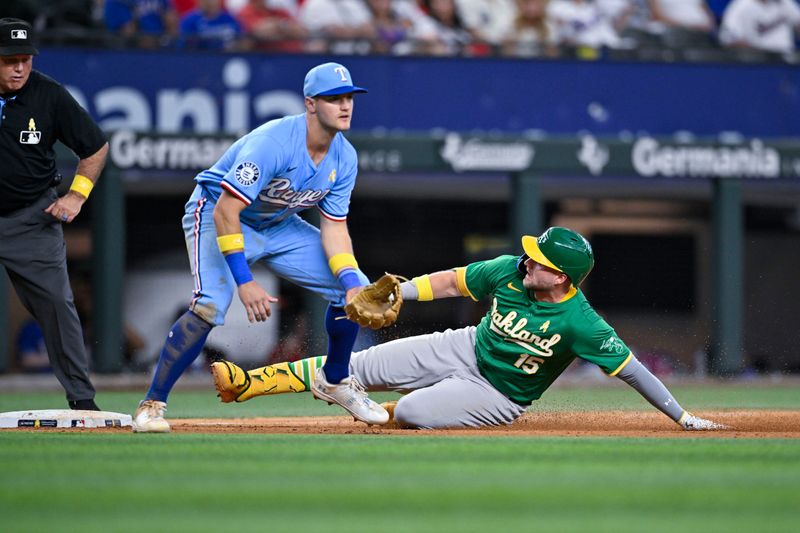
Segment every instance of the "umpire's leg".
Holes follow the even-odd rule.
[[[29,207],[14,213],[14,217],[0,217],[0,258],[21,301],[41,326],[52,369],[55,375],[65,389],[68,401],[91,400],[95,395],[95,390],[89,378],[88,359],[83,341],[81,325],[74,304],[66,266],[66,250],[61,225],[51,216],[41,211],[53,200],[46,194],[40,201]]]

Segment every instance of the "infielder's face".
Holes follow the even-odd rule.
[[[11,56],[4,56],[0,57],[0,94],[5,94],[15,92],[21,89],[27,82],[32,69],[32,55],[15,55]]]
[[[328,96],[321,96],[314,99],[315,112],[318,120],[323,127],[328,130],[345,131],[349,130],[353,111],[354,104],[353,93]]]
[[[525,261],[525,265],[527,273],[523,281],[523,285],[527,290],[542,291],[548,291],[563,283],[569,278],[563,273],[541,264],[529,258]]]

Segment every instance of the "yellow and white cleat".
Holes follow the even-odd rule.
[[[249,388],[251,384],[251,380],[248,373],[233,363],[223,360],[211,363],[211,370],[215,385],[218,395],[223,403],[228,403],[236,401],[243,401],[250,398],[239,399]]]

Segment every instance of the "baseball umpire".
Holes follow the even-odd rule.
[[[33,43],[32,27],[25,21],[4,17],[0,22],[0,166],[0,262],[6,269],[20,300],[41,326],[52,369],[65,390],[71,409],[99,410],[94,402],[95,390],[89,378],[87,357],[80,323],[73,301],[66,264],[66,249],[61,224],[71,222],[78,216],[104,165],[108,149],[104,134],[62,85],[32,68],[33,56],[39,54]],[[68,193],[59,198],[54,187],[59,180],[53,147],[56,141],[61,141],[79,157],[77,171]]]
[[[615,332],[591,307],[579,286],[594,266],[594,252],[585,237],[565,227],[551,227],[538,237],[522,236],[523,256],[506,255],[453,269],[422,276],[401,284],[403,300],[429,301],[438,298],[462,296],[477,300],[490,294],[492,306],[478,325],[392,341],[352,354],[351,373],[370,391],[389,390],[407,392],[391,410],[400,426],[414,428],[474,427],[512,423],[558,378],[576,357],[597,364],[607,375],[621,378],[667,416],[688,430],[721,429],[725,426],[695,416],[685,411],[661,382],[642,365]],[[309,387],[304,368],[321,364],[323,357],[265,367],[247,372],[227,361],[212,363],[215,384],[223,402],[244,401],[257,395],[304,391]]]

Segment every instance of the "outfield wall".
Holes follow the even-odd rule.
[[[371,93],[359,98],[353,126],[357,131],[379,128],[425,131],[438,128],[455,131],[475,130],[513,132],[537,130],[551,134],[572,134],[585,131],[597,134],[640,133],[663,136],[685,131],[708,137],[734,131],[746,136],[789,137],[800,135],[800,70],[792,65],[634,63],[630,62],[412,57],[380,57],[276,56],[253,54],[190,53],[141,51],[43,49],[34,66],[67,85],[105,129],[133,128],[140,131],[213,133],[246,131],[269,118],[302,111],[302,80],[308,68],[335,58],[347,64],[357,84],[367,87]]]

